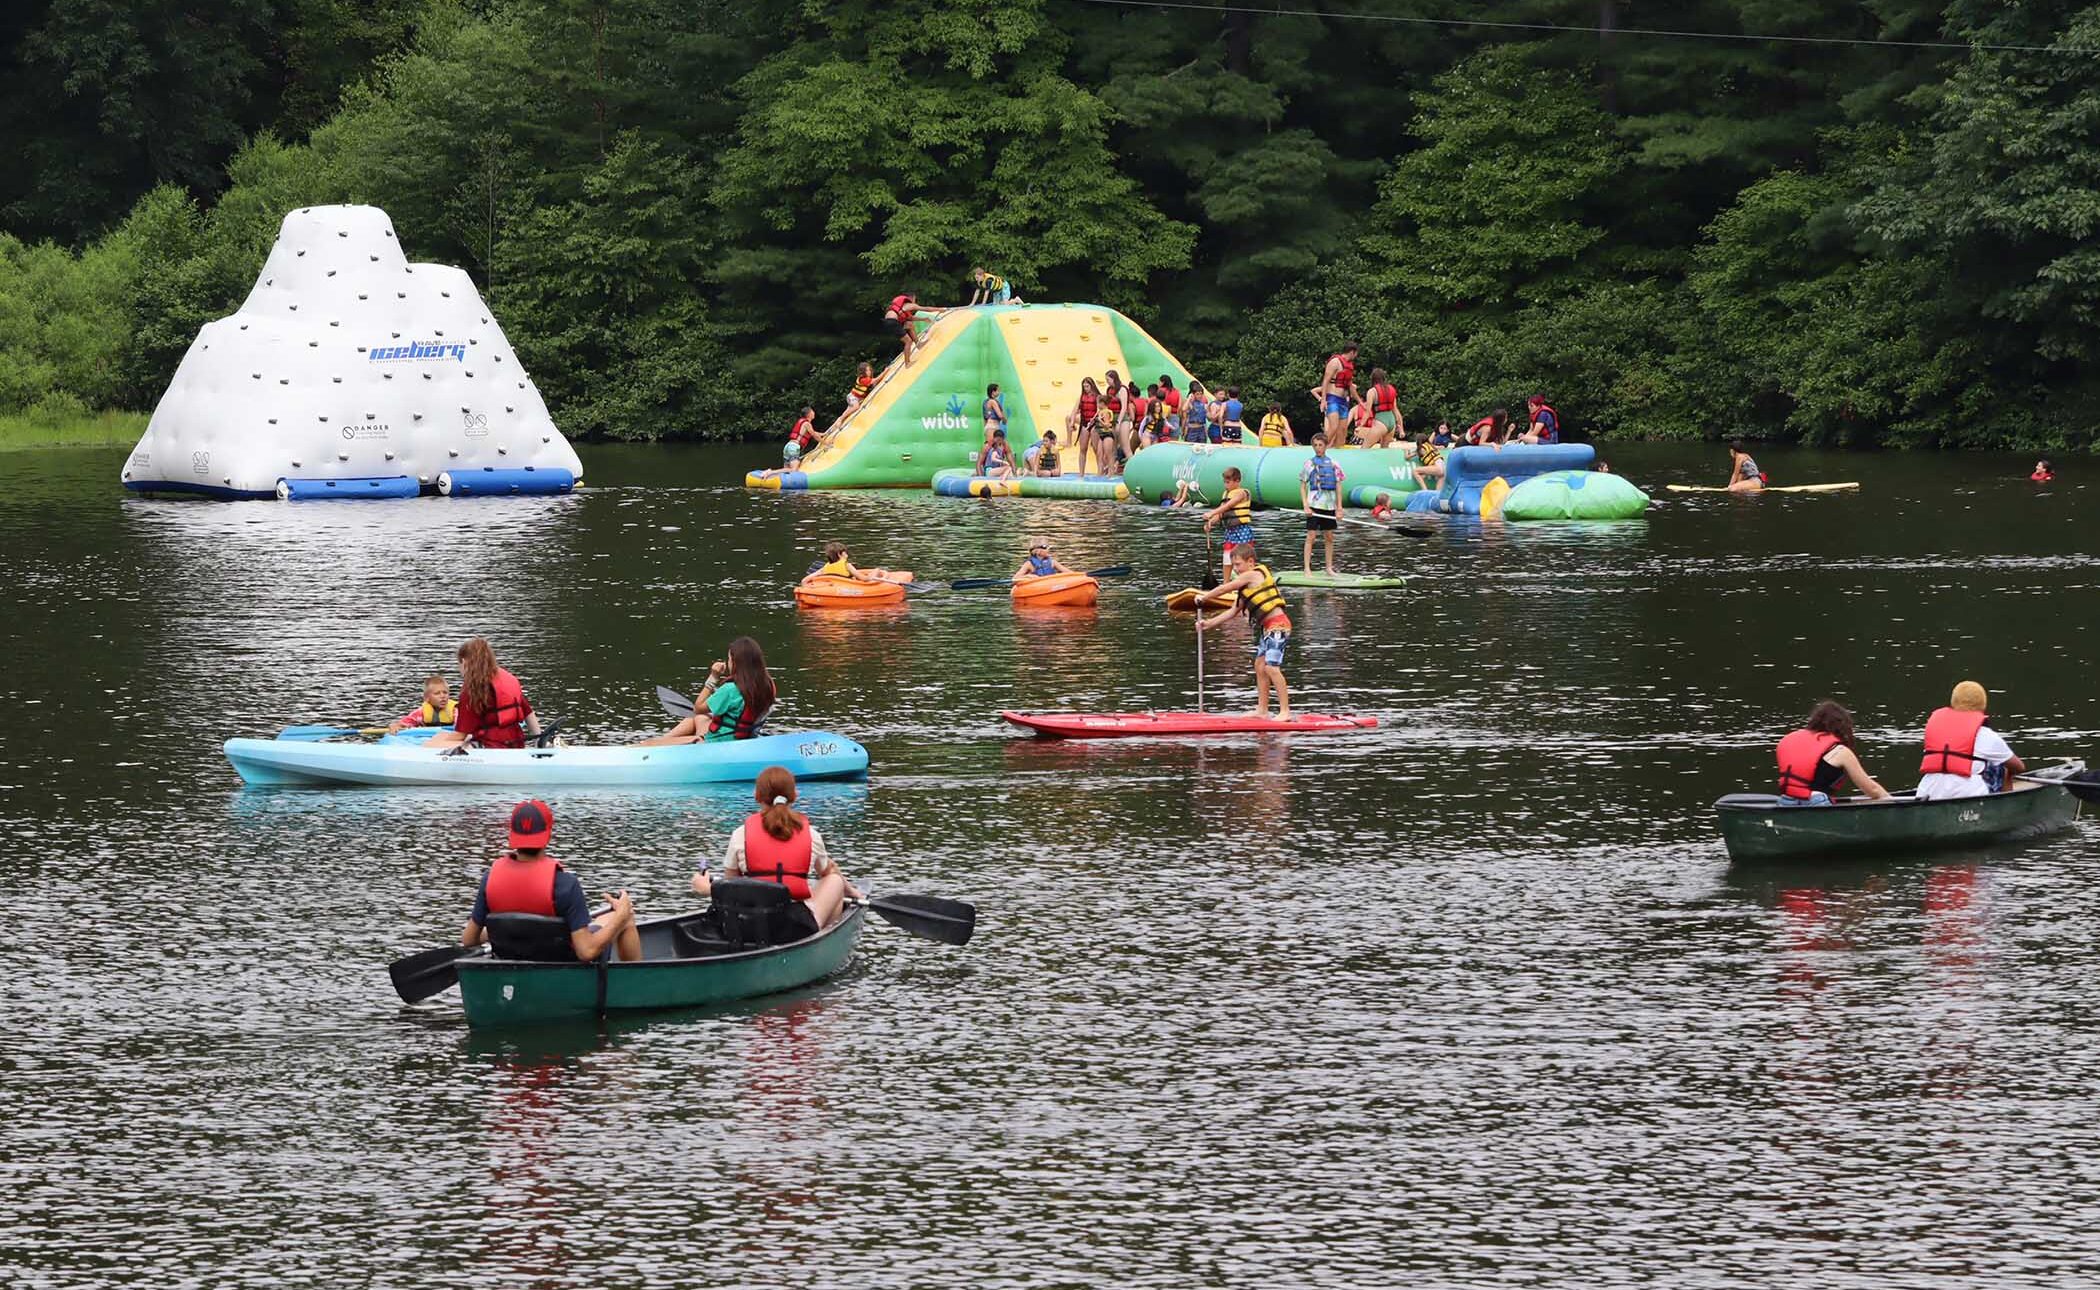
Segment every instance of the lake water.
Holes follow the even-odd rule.
[[[2011,850],[1866,864],[1731,868],[1709,804],[1769,782],[1771,743],[1828,694],[1858,711],[1868,767],[1907,787],[1922,719],[1965,676],[1992,688],[1994,722],[2029,760],[2094,751],[2100,719],[2086,636],[2100,618],[2099,489],[2080,463],[2040,489],[2013,458],[1759,454],[1779,482],[1862,479],[1858,494],[1746,499],[1661,492],[1726,475],[1714,449],[1620,447],[1612,463],[1665,500],[1644,521],[1601,527],[1452,525],[1427,540],[1348,530],[1342,566],[1409,576],[1404,594],[1293,593],[1290,674],[1299,708],[1375,713],[1377,730],[1293,741],[1063,745],[1019,738],[999,709],[1193,706],[1194,636],[1158,600],[1201,573],[1206,547],[1188,517],[1111,504],[747,493],[730,449],[586,448],[592,487],[568,499],[211,505],[126,499],[115,486],[121,453],[0,455],[0,875],[10,908],[0,1061],[0,1278],[14,1285],[882,1285],[887,1286],[2072,1285],[2100,1265],[2094,824]],[[506,793],[243,790],[218,750],[226,735],[400,712],[466,635],[487,634],[542,711],[595,740],[660,730],[653,685],[690,690],[732,635],[764,641],[784,695],[775,728],[835,728],[869,746],[873,777],[804,796],[837,855],[872,887],[973,900],[981,930],[959,951],[872,926],[847,974],[800,994],[702,1014],[510,1036],[467,1030],[454,995],[406,1010],[387,987],[388,960],[453,939],[514,797]],[[630,887],[644,915],[683,909],[688,876],[748,808],[744,791],[555,794],[558,851],[594,891]],[[1037,531],[1074,567],[1134,564],[1092,611],[1016,616],[1001,591],[925,596],[894,615],[797,612],[789,586],[829,536],[859,559],[940,578],[1009,573]],[[1235,624],[1210,645],[1210,703],[1247,702],[1245,629]],[[1263,520],[1288,560],[1298,530]]]

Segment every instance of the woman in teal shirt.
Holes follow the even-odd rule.
[[[643,747],[753,738],[778,697],[759,644],[747,635],[731,641],[725,660],[714,663],[695,703],[695,714],[679,722],[670,732],[641,742]]]

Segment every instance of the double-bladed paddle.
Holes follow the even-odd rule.
[[[388,733],[385,726],[355,728],[342,726],[312,724],[287,726],[279,731],[275,738],[281,741],[317,741],[346,737],[373,737]]]
[[[976,916],[975,908],[967,902],[925,895],[902,894],[893,896],[869,896],[858,902],[907,934],[954,946],[966,945],[973,934]]]
[[[695,711],[694,701],[678,692],[659,684],[656,688],[656,694],[665,713],[675,720],[681,720],[693,716]]]
[[[1013,587],[1013,578],[964,578],[949,582],[950,589],[959,591],[966,590]],[[1085,571],[1085,575],[1096,579],[1127,576],[1133,572],[1132,566],[1125,564]]]

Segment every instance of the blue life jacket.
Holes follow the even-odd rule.
[[[1331,493],[1338,489],[1339,481],[1338,470],[1332,458],[1324,456],[1315,456],[1309,460],[1310,475],[1308,481],[1311,490],[1316,492]]]
[[[1027,558],[1033,573],[1038,576],[1049,576],[1057,570],[1054,558],[1048,557],[1038,557],[1031,555]]]

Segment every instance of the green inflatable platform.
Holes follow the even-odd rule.
[[[1228,466],[1238,467],[1257,507],[1292,508],[1300,507],[1300,472],[1313,455],[1311,447],[1217,447],[1180,443],[1163,443],[1141,449],[1125,466],[1124,477],[1134,497],[1149,503],[1174,496],[1179,483],[1193,481],[1200,500],[1215,504],[1224,496],[1223,471]],[[1418,491],[1411,462],[1401,449],[1339,449],[1330,454],[1344,475],[1344,495],[1354,504],[1369,505],[1354,499],[1374,488],[1400,496]]]
[[[1510,491],[1501,508],[1502,519],[1509,521],[1562,520],[1619,520],[1639,517],[1651,503],[1648,495],[1620,475],[1587,471],[1553,471],[1523,481]]]
[[[982,410],[989,383],[1002,388],[1010,441],[1016,457],[1047,428],[1057,431],[1065,473],[1079,475],[1078,455],[1065,429],[1085,376],[1101,382],[1109,370],[1145,385],[1165,374],[1184,390],[1190,378],[1185,368],[1136,323],[1112,309],[1092,304],[1034,304],[952,308],[926,327],[911,367],[893,361],[865,401],[826,432],[822,442],[792,469],[753,471],[745,479],[748,487],[784,490],[930,486],[939,471],[970,468],[984,436]]]

